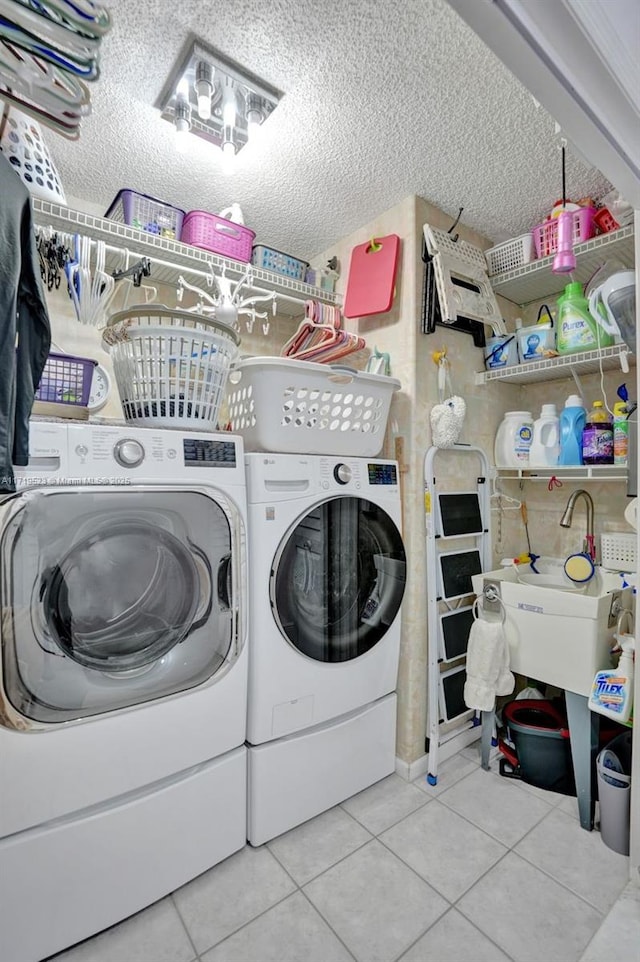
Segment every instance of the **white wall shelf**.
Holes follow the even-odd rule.
[[[520,384],[568,378],[574,372],[581,375],[600,372],[600,363],[604,371],[618,369],[628,374],[630,364],[635,365],[635,358],[626,344],[620,343],[607,348],[558,356],[503,368],[476,373],[476,384],[485,384],[497,381]]]
[[[627,468],[622,465],[596,465],[564,466],[558,465],[553,467],[529,468],[524,469],[496,467],[497,476],[507,480],[513,479],[548,482],[553,476],[560,481],[592,481],[596,482],[611,481],[627,481]]]
[[[560,293],[569,281],[578,281],[584,285],[600,265],[608,258],[614,256],[630,269],[634,268],[634,226],[630,225],[618,230],[598,236],[575,246],[574,250],[577,261],[577,268],[571,275],[553,274],[552,270],[553,256],[540,259],[518,268],[489,277],[494,292],[519,305],[524,305]]]
[[[107,270],[122,266],[118,251],[129,250],[133,258],[146,256],[152,261],[152,272],[149,283],[155,282],[176,285],[180,274],[189,274],[202,282],[212,267],[219,273],[223,268],[230,277],[238,278],[244,274],[248,265],[168,238],[163,238],[111,220],[84,213],[58,204],[34,198],[33,205],[35,225],[41,227],[50,227],[59,232],[70,235],[78,233],[95,241],[104,241],[110,248],[107,259]],[[341,304],[341,296],[270,271],[251,266],[251,278],[245,289],[257,294],[276,293],[278,313],[296,315],[303,314],[305,300],[312,299],[331,304]]]

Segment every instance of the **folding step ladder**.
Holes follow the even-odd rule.
[[[473,618],[473,599],[472,575],[491,570],[489,463],[482,449],[471,445],[458,443],[449,448],[430,447],[425,456],[424,473],[426,544],[428,656],[427,713],[428,765],[427,781],[432,785],[437,784],[438,764],[481,736],[478,730],[481,719],[476,711],[468,709],[463,701],[467,644]],[[480,467],[474,485],[462,491],[436,475],[436,459],[445,454],[467,459],[461,463],[460,475],[472,476],[473,458]],[[487,769],[493,717],[491,713],[482,713],[482,764]]]

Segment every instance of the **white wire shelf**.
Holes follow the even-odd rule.
[[[475,381],[477,385],[501,381],[513,383],[529,383],[567,378],[574,372],[581,375],[600,372],[600,363],[603,371],[619,369],[627,373],[630,365],[635,365],[635,357],[625,343],[619,343],[610,347],[554,357],[498,369],[476,373]]]
[[[552,273],[551,267],[553,262],[553,255],[489,278],[494,291],[515,303],[521,305],[560,293],[569,281],[578,281],[584,285],[599,266],[608,258],[614,256],[630,269],[634,268],[634,229],[633,224],[609,233],[598,236],[575,246],[574,251],[577,262],[576,270],[569,275]]]
[[[622,465],[595,465],[565,466],[557,465],[552,467],[528,468],[524,469],[495,467],[497,476],[506,479],[517,479],[535,481],[549,481],[553,476],[562,481],[574,480],[599,482],[608,481],[627,481],[627,468]]]
[[[118,251],[130,250],[132,258],[146,256],[152,261],[152,274],[148,281],[176,285],[180,274],[189,274],[202,280],[209,274],[211,265],[218,272],[224,269],[229,276],[240,278],[250,266],[250,281],[244,288],[257,294],[276,293],[278,313],[296,315],[303,313],[305,301],[311,299],[330,304],[341,304],[341,296],[270,271],[226,258],[174,240],[157,236],[117,222],[82,212],[34,197],[33,202],[35,226],[50,227],[62,233],[71,234],[79,233],[96,241],[104,241],[111,249],[107,258],[107,267],[109,271],[121,265]]]

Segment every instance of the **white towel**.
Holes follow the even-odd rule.
[[[484,711],[494,710],[496,696],[509,694],[514,690],[515,680],[509,668],[509,650],[502,623],[479,619],[473,622],[469,636],[466,665],[467,678],[465,683],[463,697],[468,708]]]

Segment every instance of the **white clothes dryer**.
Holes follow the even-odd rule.
[[[251,624],[247,739],[249,744],[249,790],[248,839],[255,846],[320,813],[394,771],[395,766],[396,688],[400,640],[400,608],[405,586],[406,565],[401,533],[401,506],[397,464],[389,461],[254,453],[246,455],[249,534]]]
[[[16,962],[34,962],[110,926],[190,880],[246,844],[246,821],[246,491],[242,440],[232,435],[32,421],[29,466],[18,471],[17,492],[0,502],[0,605],[2,609],[0,697],[0,956]]]

